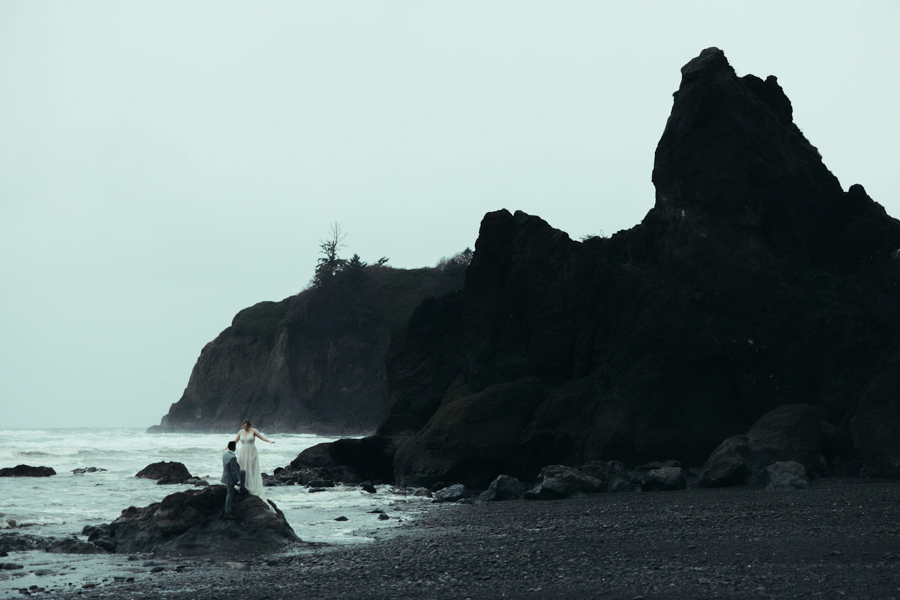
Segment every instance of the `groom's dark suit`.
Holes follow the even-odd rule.
[[[240,485],[240,491],[244,494],[246,479],[246,472],[240,469],[237,459],[233,451],[227,449],[223,454],[223,474],[220,482],[226,485],[226,493],[225,514],[231,514],[232,502],[235,485]]]

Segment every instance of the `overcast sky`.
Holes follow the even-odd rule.
[[[321,239],[335,220],[348,232],[346,253],[371,261],[387,255],[394,267],[428,266],[474,243],[483,213],[502,208],[536,214],[574,238],[637,225],[655,201],[650,179],[654,152],[680,81],[680,67],[708,46],[722,47],[738,74],[776,75],[793,103],[795,120],[845,187],[858,182],[894,216],[900,215],[900,77],[900,2],[880,2],[484,2],[184,2],[20,1],[0,1],[0,405],[5,427],[144,426],[155,425],[182,393],[201,348],[229,324],[236,311],[260,301],[282,299],[308,286]]]

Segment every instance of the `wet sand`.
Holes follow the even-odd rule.
[[[426,514],[382,534],[380,539],[365,545],[302,548],[291,554],[250,557],[208,557],[201,559],[151,558],[164,568],[153,574],[146,566],[133,582],[102,581],[98,587],[58,589],[35,597],[199,600],[309,598],[612,598],[900,598],[900,482],[862,479],[828,479],[815,482],[807,491],[775,492],[747,488],[649,493],[600,494],[547,502],[520,501],[453,505],[432,504]],[[399,505],[391,517],[404,517]]]

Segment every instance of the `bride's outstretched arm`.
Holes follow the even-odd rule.
[[[240,442],[241,434],[239,431],[234,441],[236,444],[239,440]]]
[[[274,444],[275,442],[265,437],[262,433],[257,430],[254,429],[256,436],[264,441],[269,442]]]

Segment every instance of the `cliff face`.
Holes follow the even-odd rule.
[[[461,285],[465,265],[457,265],[450,268],[405,270],[370,265],[354,275],[337,276],[327,289],[312,288],[280,302],[263,302],[237,313],[230,327],[202,349],[183,396],[151,431],[237,431],[243,418],[250,418],[256,426],[268,432],[311,432],[327,434],[347,434],[372,432],[384,416],[385,357],[392,332],[403,326],[415,307],[426,296],[444,293]]]
[[[500,472],[528,477],[547,464],[578,464],[598,458],[636,463],[667,458],[700,465],[723,439],[743,432],[765,413],[783,404],[809,403],[854,441],[869,474],[900,475],[900,448],[890,423],[900,420],[897,325],[900,314],[900,226],[856,184],[845,192],[793,121],[791,104],[774,78],[737,77],[721,51],[712,47],[687,64],[656,154],[653,175],[657,201],[642,223],[609,239],[572,240],[537,217],[501,211],[485,215],[463,290],[423,302],[404,329],[393,337],[387,363],[388,408],[378,433],[394,438],[398,448],[394,463],[396,480],[410,484],[440,480],[484,484]]]

